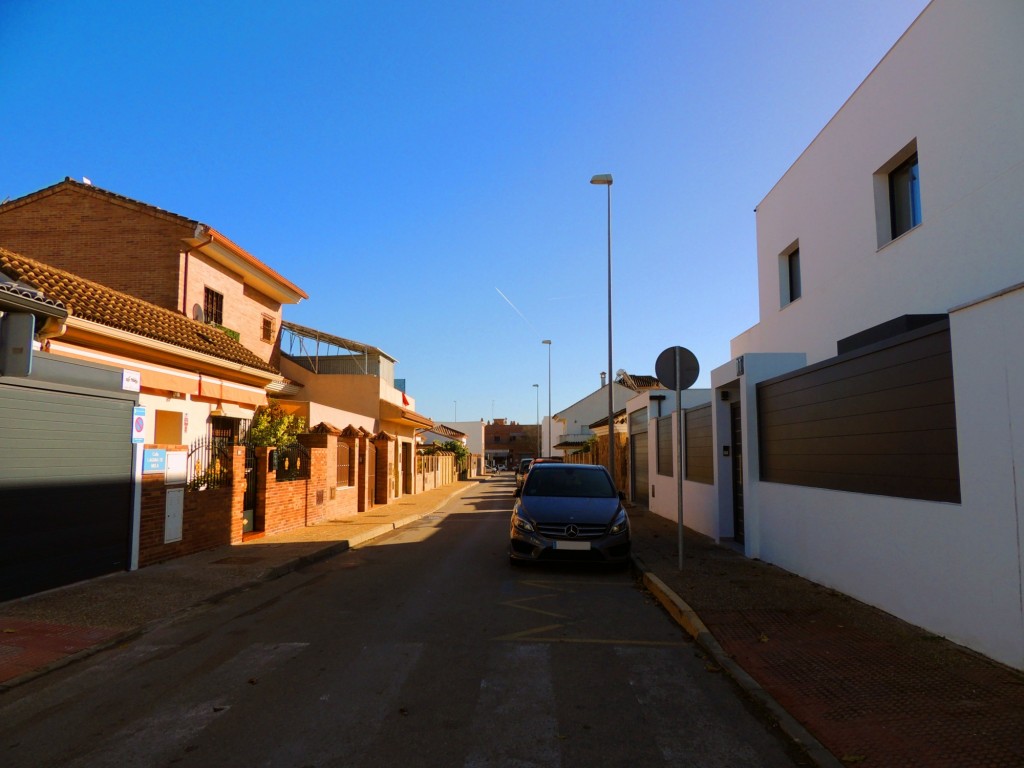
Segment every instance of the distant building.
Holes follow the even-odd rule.
[[[486,424],[484,430],[485,456],[488,464],[511,468],[523,458],[536,458],[538,454],[539,425],[523,425],[501,418]]]

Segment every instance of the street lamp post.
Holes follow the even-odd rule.
[[[532,384],[536,391],[536,423],[538,428],[537,439],[537,456],[541,457],[541,427],[539,417],[539,384]]]
[[[607,288],[608,298],[608,425],[609,434],[608,468],[614,481],[615,478],[615,454],[613,390],[614,376],[612,364],[612,269],[611,230],[611,186],[613,182],[612,174],[599,174],[593,176],[589,183],[607,186],[607,260],[608,282]]]
[[[542,340],[542,344],[548,345],[548,446],[547,455],[549,458],[552,454],[551,438],[552,436],[551,432],[553,427],[551,419],[551,348],[552,340]]]

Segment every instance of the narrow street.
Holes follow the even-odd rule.
[[[558,567],[509,568],[505,549],[514,480],[508,474],[474,488],[435,514],[365,546],[185,616],[128,644],[10,691],[0,701],[0,762],[6,766],[500,766],[806,766],[798,752],[747,708],[740,695],[624,570]]]

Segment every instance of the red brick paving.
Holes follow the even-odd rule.
[[[44,668],[50,664],[106,641],[120,634],[123,630],[107,628],[66,625],[8,617],[0,619],[0,683],[15,679],[25,674]]]
[[[1002,665],[855,600],[687,532],[683,572],[678,571],[676,524],[650,513],[634,512],[634,545],[647,567],[692,607],[727,654],[842,763],[865,768],[1021,768],[1024,764],[1024,673]]]

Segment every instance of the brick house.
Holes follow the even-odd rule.
[[[503,465],[508,469],[515,467],[522,458],[534,458],[538,456],[539,432],[539,425],[525,425],[502,418],[496,418],[484,426],[485,457],[488,463],[499,466]]]
[[[66,177],[59,183],[0,205],[0,245],[18,253],[81,276],[155,305],[227,330],[244,346],[266,362],[272,360],[282,317],[282,306],[308,298],[305,292],[207,224]]]

